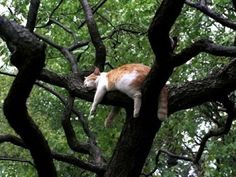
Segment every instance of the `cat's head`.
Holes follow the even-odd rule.
[[[84,83],[84,87],[85,87],[89,90],[91,90],[96,89],[97,85],[97,80],[100,75],[100,71],[99,68],[96,67],[93,73],[86,77],[85,78]]]

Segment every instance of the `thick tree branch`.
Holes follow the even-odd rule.
[[[202,52],[205,52],[214,55],[219,56],[232,57],[236,57],[236,47],[234,46],[228,46],[228,47],[216,44],[215,44],[211,41],[206,39],[202,39],[197,41],[190,46],[186,48],[180,53],[175,55],[173,58],[172,62],[174,66],[179,66],[185,63]]]
[[[83,169],[86,170],[99,174],[103,174],[105,171],[105,166],[99,166],[89,163],[87,163],[71,155],[62,154],[57,152],[53,152],[52,150],[52,156],[55,160],[70,164],[71,164],[78,167]],[[24,143],[21,139],[13,135],[1,135],[0,138],[0,143],[8,142],[20,147],[27,149],[28,149]]]
[[[170,57],[170,55],[172,50],[171,43],[169,35],[170,30],[176,19],[179,15],[184,4],[184,0],[179,0],[177,4],[175,1],[164,0],[161,4],[157,11],[151,24],[148,31],[148,35],[151,46],[158,60],[158,64],[160,64],[163,62],[169,62],[167,61]]]
[[[236,60],[232,60],[229,64],[222,68],[214,71],[214,72],[208,75],[205,79],[188,82],[178,86],[172,86],[170,87],[169,102],[169,114],[171,114],[177,111],[193,107],[209,101],[216,101],[219,97],[220,95],[227,94],[231,92],[236,89],[236,83],[235,85],[236,77]]]
[[[36,24],[37,17],[38,11],[40,4],[40,0],[31,0],[30,2],[29,13],[28,11],[27,21],[26,28],[28,28],[30,32],[33,32],[34,29]]]
[[[14,129],[21,137],[26,145],[29,149],[34,160],[35,165],[37,170],[40,177],[52,177],[57,176],[55,168],[53,162],[50,149],[47,142],[39,129],[27,112],[26,101],[30,93],[32,88],[35,81],[39,75],[44,65],[45,57],[45,46],[33,35],[29,31],[13,22],[10,22],[3,17],[0,17],[0,36],[6,41],[12,52],[11,61],[18,69],[19,71],[12,85],[7,97],[4,102],[4,113],[9,123]]]
[[[95,61],[94,65],[98,67],[101,71],[103,71],[106,59],[106,50],[105,45],[104,45],[97,27],[96,23],[94,19],[92,10],[89,5],[87,0],[80,0],[80,2],[82,6],[86,17],[86,21],[90,35],[91,39],[96,51],[95,60]]]
[[[126,110],[127,118],[111,160],[104,177],[116,177],[120,176],[125,177],[137,177],[140,175],[147,156],[151,148],[153,140],[162,123],[158,120],[156,115],[158,103],[158,97],[161,90],[170,76],[173,68],[168,64],[171,58],[172,48],[171,41],[169,37],[169,33],[171,28],[182,9],[185,0],[172,1],[174,0],[163,0],[161,5],[157,11],[148,31],[148,35],[151,46],[156,56],[156,60],[151,69],[146,79],[142,92],[142,103],[140,111],[140,115],[136,120],[132,116],[132,107],[127,107]]]
[[[236,78],[236,61],[234,60],[227,65],[226,65],[220,69],[216,69],[213,73],[209,74],[206,78],[183,83],[183,84],[169,86],[169,114],[172,114],[177,111],[193,107],[201,104],[208,101],[215,101],[219,95],[226,94],[231,92],[236,89],[236,84],[235,86]],[[77,80],[73,75],[65,76],[61,76],[51,72],[47,70],[43,70],[41,74],[40,79],[48,83],[62,87],[67,88],[70,93],[79,98],[89,101],[93,101],[94,91],[88,91],[84,88],[82,83]],[[101,104],[114,105],[122,107],[132,107],[132,100],[123,94],[119,92],[108,92],[104,98]]]

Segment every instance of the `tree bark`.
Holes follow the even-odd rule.
[[[21,137],[24,142],[25,146],[29,149],[35,164],[39,177],[55,177],[57,176],[49,146],[43,135],[28,113],[26,104],[27,98],[28,98],[36,79],[37,79],[44,65],[45,57],[45,46],[34,36],[26,29],[16,23],[7,21],[4,17],[0,17],[0,36],[6,41],[8,45],[11,49],[12,54],[11,59],[11,63],[15,65],[18,69],[18,73],[4,102],[4,113],[9,123],[16,132]]]

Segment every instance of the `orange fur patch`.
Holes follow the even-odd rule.
[[[117,83],[125,74],[129,74],[133,72],[134,71],[136,71],[138,75],[131,85],[132,86],[136,87],[140,87],[145,79],[150,70],[150,67],[140,64],[125,64],[127,65],[122,65],[122,66],[112,70],[107,73],[108,81],[108,89],[112,89],[114,87],[115,83]]]

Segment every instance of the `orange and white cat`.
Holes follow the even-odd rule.
[[[87,77],[85,77],[84,86],[89,90],[97,89],[96,91],[90,112],[89,119],[95,113],[97,106],[102,100],[105,94],[109,91],[117,90],[124,93],[134,100],[134,107],[133,116],[134,118],[138,117],[141,105],[141,87],[144,81],[150,70],[150,67],[146,66],[142,64],[128,64],[121,66],[108,72],[100,72],[97,67],[94,72]],[[164,86],[160,94],[158,108],[158,118],[163,121],[167,118],[168,92],[166,86]],[[114,118],[117,114],[119,112],[120,108],[114,106],[108,116],[105,122],[105,126],[111,126],[112,122]]]

